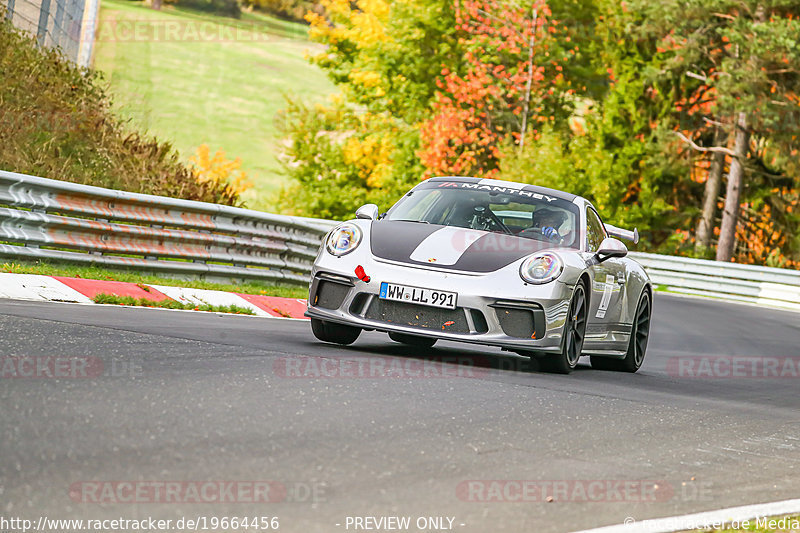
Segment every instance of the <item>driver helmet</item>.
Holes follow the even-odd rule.
[[[557,229],[566,221],[567,215],[561,210],[549,208],[542,208],[537,210],[533,214],[533,223],[534,227],[541,227],[550,226]]]

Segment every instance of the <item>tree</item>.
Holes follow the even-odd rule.
[[[695,231],[696,236],[695,251],[697,255],[705,255],[711,246],[718,201],[725,164],[725,154],[721,152],[714,152],[712,159],[711,167],[707,175],[704,192],[701,217]],[[713,146],[727,145],[725,141],[726,135],[723,129],[716,127]]]
[[[744,178],[751,164],[751,143],[762,139],[783,152],[794,149],[797,135],[796,88],[800,77],[800,50],[796,37],[800,32],[800,4],[787,0],[764,1],[754,0],[687,0],[659,3],[636,0],[631,6],[647,14],[647,23],[641,29],[646,35],[661,37],[664,55],[669,57],[666,71],[679,72],[696,87],[695,80],[701,80],[703,93],[714,95],[707,112],[687,117],[681,128],[690,130],[690,135],[678,134],[694,149],[706,152],[722,153],[731,157],[723,218],[717,250],[717,260],[730,261],[734,253],[741,194],[748,188]],[[721,145],[707,147],[696,143],[692,138],[702,136],[710,124],[715,124],[735,139],[733,148]]]
[[[744,173],[744,161],[747,156],[749,149],[750,132],[748,128],[748,114],[742,110],[738,114],[735,133],[735,142],[730,169],[728,174],[726,195],[719,240],[717,248],[716,261],[730,261],[733,255],[736,235],[736,226],[738,222],[741,190]]]
[[[699,188],[689,177],[690,162],[684,153],[674,150],[675,138],[671,131],[677,122],[676,101],[683,99],[679,76],[656,75],[664,68],[658,52],[658,40],[654,38],[637,38],[632,30],[645,23],[642,13],[624,8],[624,4],[610,1],[598,6],[593,18],[596,22],[587,33],[592,36],[591,42],[579,44],[581,52],[567,70],[578,95],[578,103],[567,121],[570,127],[560,129],[558,123],[542,129],[538,138],[532,138],[519,156],[507,146],[501,161],[500,174],[505,178],[567,190],[590,198],[608,221],[614,224],[639,227],[642,238],[641,248],[675,254],[685,246],[683,229],[690,220],[688,214],[697,202]],[[583,53],[593,61],[587,64],[582,57]]]
[[[735,237],[734,256],[737,261],[784,265],[800,264],[798,129],[798,7],[787,0],[766,1],[760,16],[756,0],[671,0],[666,4],[640,0],[524,0],[324,0],[326,13],[309,15],[312,38],[326,47],[313,59],[340,87],[343,95],[331,104],[308,105],[293,101],[283,118],[286,135],[286,164],[293,184],[283,192],[284,205],[289,211],[315,216],[347,217],[363,201],[389,204],[425,175],[452,173],[499,177],[565,189],[591,198],[611,223],[640,227],[643,249],[667,253],[704,255],[720,233],[718,218],[720,190],[725,182],[724,234]],[[722,238],[721,254],[734,242]]]
[[[415,124],[425,119],[430,111],[430,105],[438,89],[437,82],[443,65],[447,65],[451,72],[463,72],[464,50],[457,38],[455,7],[452,0],[407,0],[396,2],[384,0],[323,0],[324,16],[312,11],[307,14],[311,39],[325,46],[325,50],[311,57],[311,61],[326,71],[331,80],[341,88],[347,101],[376,113],[387,113],[410,124]]]
[[[311,58],[343,91],[329,103],[310,105],[292,100],[279,121],[285,136],[284,161],[292,183],[281,192],[281,204],[286,212],[333,218],[348,218],[360,203],[372,202],[384,206],[394,202],[423,176],[424,170],[416,154],[420,144],[419,123],[429,115],[442,65],[447,64],[455,73],[462,70],[464,52],[456,37],[455,10],[452,0],[405,0],[401,2],[378,0],[324,0],[325,14],[308,13],[311,38],[325,46],[325,50]]]
[[[289,108],[280,116],[279,125],[285,136],[285,160],[293,182],[281,192],[279,204],[287,211],[297,215],[341,219],[351,218],[355,209],[367,202],[387,207],[418,181],[423,171],[414,154],[418,146],[418,136],[415,129],[386,115],[361,111],[339,98],[335,98],[329,103],[309,106],[297,101],[289,101]]]
[[[563,73],[563,66],[575,49],[561,50],[552,35],[559,32],[556,21],[550,19],[551,12],[545,1],[539,0],[521,4],[496,0],[455,0],[456,20],[460,41],[465,48],[466,73],[458,73],[443,65],[432,117],[421,126],[422,146],[420,157],[428,170],[427,174],[478,174],[491,177],[497,174],[502,144],[510,139],[523,149],[529,126],[567,119],[570,106],[565,97],[575,92],[567,88]]]

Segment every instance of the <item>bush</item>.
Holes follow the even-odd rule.
[[[238,196],[253,186],[248,179],[246,172],[241,169],[242,163],[240,158],[228,160],[223,150],[217,150],[212,157],[208,145],[202,144],[190,158],[190,165],[196,176],[197,181],[201,183],[211,182],[214,186],[226,185],[233,189]]]
[[[310,107],[290,99],[288,109],[281,114],[277,125],[286,138],[283,159],[292,182],[281,193],[278,203],[286,214],[339,219],[350,219],[357,208],[366,203],[376,203],[382,211],[387,209],[420,180],[423,170],[414,154],[419,145],[419,135],[414,128],[381,114],[359,112],[341,101],[335,101],[330,105],[318,104]]]
[[[240,203],[237,192],[226,183],[198,182],[196,174],[180,162],[178,154],[171,145],[133,132],[110,112],[110,100],[101,86],[99,74],[77,68],[56,49],[40,49],[33,37],[14,28],[0,10],[0,103],[0,168],[55,179],[121,190],[233,205]]]

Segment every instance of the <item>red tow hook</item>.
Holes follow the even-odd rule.
[[[358,278],[362,281],[366,283],[369,283],[371,279],[369,275],[368,277],[365,272],[363,267],[359,264],[355,269],[355,273]]]

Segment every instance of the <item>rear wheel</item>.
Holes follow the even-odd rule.
[[[437,341],[437,339],[433,338],[394,332],[390,332],[389,336],[393,341],[411,346],[425,348],[431,348]]]
[[[312,331],[316,338],[322,341],[344,345],[352,344],[359,336],[361,332],[360,328],[324,321],[312,318],[311,323]]]
[[[578,282],[572,297],[564,329],[560,354],[547,356],[541,359],[540,366],[543,370],[557,373],[568,374],[576,367],[581,355],[586,329],[588,310],[585,288],[583,282]]]
[[[634,318],[628,349],[624,359],[616,359],[592,356],[591,361],[592,367],[596,369],[635,373],[641,366],[645,358],[649,335],[651,312],[651,301],[649,293],[645,290],[640,299]]]

